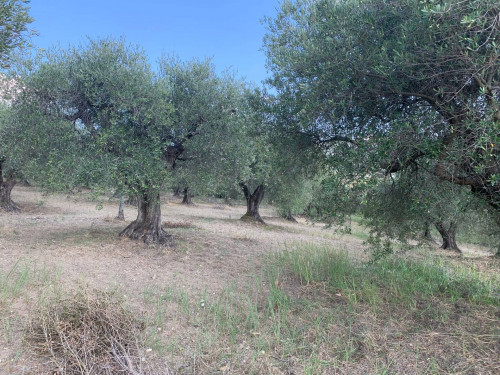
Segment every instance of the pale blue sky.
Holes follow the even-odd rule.
[[[215,0],[211,1],[195,0],[176,1],[172,0],[144,0],[140,1],[120,0],[32,0],[30,14],[35,20],[32,27],[40,34],[31,41],[37,48],[46,48],[58,44],[64,47],[85,42],[87,36],[94,38],[111,36],[118,37],[124,36],[127,41],[142,46],[146,51],[153,65],[162,54],[175,54],[184,60],[195,58],[212,57],[218,71],[232,67],[238,74],[258,84],[267,77],[264,52],[260,51],[265,28],[260,21],[264,16],[274,16],[279,5],[279,0]]]

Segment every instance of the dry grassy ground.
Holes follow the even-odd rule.
[[[33,349],[26,334],[27,322],[37,313],[39,306],[67,300],[82,290],[94,295],[100,291],[112,291],[144,326],[146,351],[141,361],[152,363],[161,359],[164,367],[156,373],[176,374],[500,374],[500,309],[495,302],[485,304],[464,299],[451,299],[438,296],[415,298],[409,303],[395,302],[389,292],[371,294],[368,290],[346,293],[342,290],[332,290],[326,283],[314,281],[305,282],[274,255],[288,248],[325,248],[343,250],[358,263],[366,259],[363,229],[355,225],[352,235],[343,235],[317,225],[287,222],[277,217],[271,209],[261,210],[267,226],[252,225],[237,220],[244,212],[244,207],[205,203],[187,207],[172,199],[165,200],[162,210],[165,229],[175,237],[175,247],[160,248],[118,238],[117,234],[126,224],[115,219],[118,203],[105,201],[101,210],[84,194],[47,196],[31,188],[16,187],[12,197],[24,210],[20,213],[0,213],[0,374],[59,373],[49,357],[40,355]],[[500,263],[480,249],[465,245],[467,257],[461,258],[435,250],[418,253],[470,272],[497,288]],[[126,220],[133,220],[136,214],[135,207],[125,207]]]

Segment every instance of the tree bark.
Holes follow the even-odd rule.
[[[136,240],[140,239],[147,244],[167,244],[170,240],[171,236],[164,231],[161,226],[161,218],[160,197],[159,192],[155,192],[151,193],[143,193],[138,195],[138,218],[125,228],[120,234],[120,236],[130,238]]]
[[[455,236],[456,234],[456,222],[451,222],[449,227],[447,230],[442,222],[435,222],[435,226],[442,238],[443,242],[441,248],[456,251],[462,253],[457,244]]]
[[[498,214],[494,216],[495,220],[496,224],[497,222],[497,227],[500,231],[500,214],[499,216]],[[495,257],[496,257],[500,258],[500,243],[497,243],[497,248],[495,253]]]
[[[11,192],[17,181],[13,179],[2,179],[0,182],[0,207],[4,210],[10,212],[16,211],[20,211],[20,207],[11,199]]]
[[[256,221],[262,224],[266,224],[265,223],[260,216],[259,211],[259,206],[263,199],[264,195],[264,191],[265,189],[263,184],[259,185],[252,194],[251,194],[249,189],[247,185],[243,183],[239,183],[244,193],[247,205],[247,210],[246,214],[241,217],[242,220]]]
[[[193,195],[189,192],[189,188],[187,187],[185,187],[183,191],[183,199],[181,203],[184,204],[188,205],[192,205],[193,204],[191,199]]]
[[[178,197],[180,196],[180,188],[179,186],[175,186],[172,188],[173,194],[173,196]]]
[[[3,177],[3,167],[4,159],[0,159],[0,208],[4,210],[9,212],[16,211],[20,211],[20,207],[16,203],[12,201],[11,196],[11,192],[16,183],[15,179],[12,175],[8,174],[7,176]]]
[[[122,194],[120,197],[120,201],[118,214],[117,219],[123,221],[125,220],[124,211],[125,198]]]

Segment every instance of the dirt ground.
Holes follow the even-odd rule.
[[[229,206],[214,202],[197,203],[193,206],[180,205],[180,199],[170,197],[163,200],[162,211],[164,227],[174,237],[174,245],[170,247],[156,247],[118,237],[118,232],[136,217],[136,208],[127,205],[125,211],[126,223],[116,220],[118,201],[103,200],[101,208],[97,209],[100,203],[89,199],[86,193],[70,195],[48,195],[29,187],[17,186],[13,192],[13,200],[21,206],[22,213],[0,213],[0,273],[6,275],[17,262],[27,262],[35,268],[50,270],[57,273],[65,288],[71,289],[83,285],[101,290],[118,289],[135,296],[143,295],[149,285],[172,285],[189,293],[218,294],[230,285],[236,289],[244,289],[260,270],[266,254],[279,250],[298,242],[326,245],[338,249],[344,249],[350,253],[365,256],[363,238],[338,233],[332,228],[324,229],[322,225],[313,225],[302,220],[296,224],[278,218],[272,208],[266,207],[260,212],[268,226],[254,225],[237,220],[244,214],[244,206]],[[13,317],[26,316],[27,312],[19,312],[14,309],[26,309],[30,302],[16,302],[6,307],[11,310],[3,312],[3,333],[0,337],[0,374],[23,373],[24,361],[31,361],[22,352],[20,340],[22,321]],[[474,247],[466,248],[468,255],[478,257],[486,255],[485,251]],[[16,327],[12,328],[6,333],[6,317],[12,317]],[[485,258],[478,261],[479,266],[487,266],[490,258]],[[34,299],[38,296],[26,295],[26,300]],[[144,307],[137,301],[139,309]]]
[[[243,275],[251,274],[253,269],[260,267],[261,255],[284,247],[287,243],[302,242],[325,244],[354,251],[363,250],[362,240],[351,238],[347,241],[345,237],[319,225],[309,225],[304,222],[297,224],[278,218],[273,210],[264,208],[261,213],[268,225],[264,227],[242,222],[238,220],[244,213],[244,206],[228,206],[215,203],[198,203],[192,206],[181,205],[179,199],[169,198],[164,200],[162,207],[162,217],[165,229],[174,237],[174,246],[160,248],[118,237],[119,232],[138,215],[135,206],[126,206],[125,213],[126,222],[116,220],[117,202],[103,202],[102,209],[97,209],[98,203],[85,199],[82,194],[66,196],[44,194],[28,187],[16,187],[12,198],[24,208],[21,213],[0,213],[0,268],[7,272],[19,258],[30,259],[33,263],[60,270],[62,278],[67,282],[82,283],[97,287],[115,285],[131,291],[141,291],[147,281],[154,280],[159,283],[175,283],[194,290],[218,291],[230,283],[244,283]]]

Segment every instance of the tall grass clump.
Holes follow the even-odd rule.
[[[461,267],[447,265],[444,261],[432,262],[428,260],[414,260],[395,258],[384,258],[368,266],[370,273],[374,275],[379,283],[385,285],[395,300],[411,301],[412,297],[420,296],[421,297],[440,296],[449,298],[453,301],[463,299],[473,302],[488,304],[500,304],[499,294],[500,286],[481,278],[480,273]]]
[[[333,250],[326,247],[311,245],[300,245],[283,251],[275,256],[275,264],[282,268],[287,269],[300,280],[301,284],[323,283],[333,292],[339,292],[367,302],[376,302],[380,300],[408,305],[413,305],[417,299],[435,296],[444,297],[454,301],[462,299],[478,303],[500,305],[500,286],[491,281],[484,280],[478,272],[445,264],[444,262],[432,262],[428,260],[410,259],[398,257],[387,257],[374,262],[364,262],[350,258],[346,251]]]
[[[317,248],[311,247],[305,247],[300,250],[298,248],[290,249],[286,249],[281,253],[277,255],[277,259],[280,264],[291,268],[292,272],[299,277],[301,283],[307,285],[314,282],[328,281],[333,288],[340,289],[353,288],[355,285],[354,281],[360,277],[360,268],[349,259],[346,251],[331,251],[326,248]]]
[[[13,299],[18,296],[21,292],[27,285],[30,281],[32,275],[29,268],[25,265],[21,265],[20,261],[17,261],[6,274],[0,273],[0,305],[6,303],[9,299]]]

